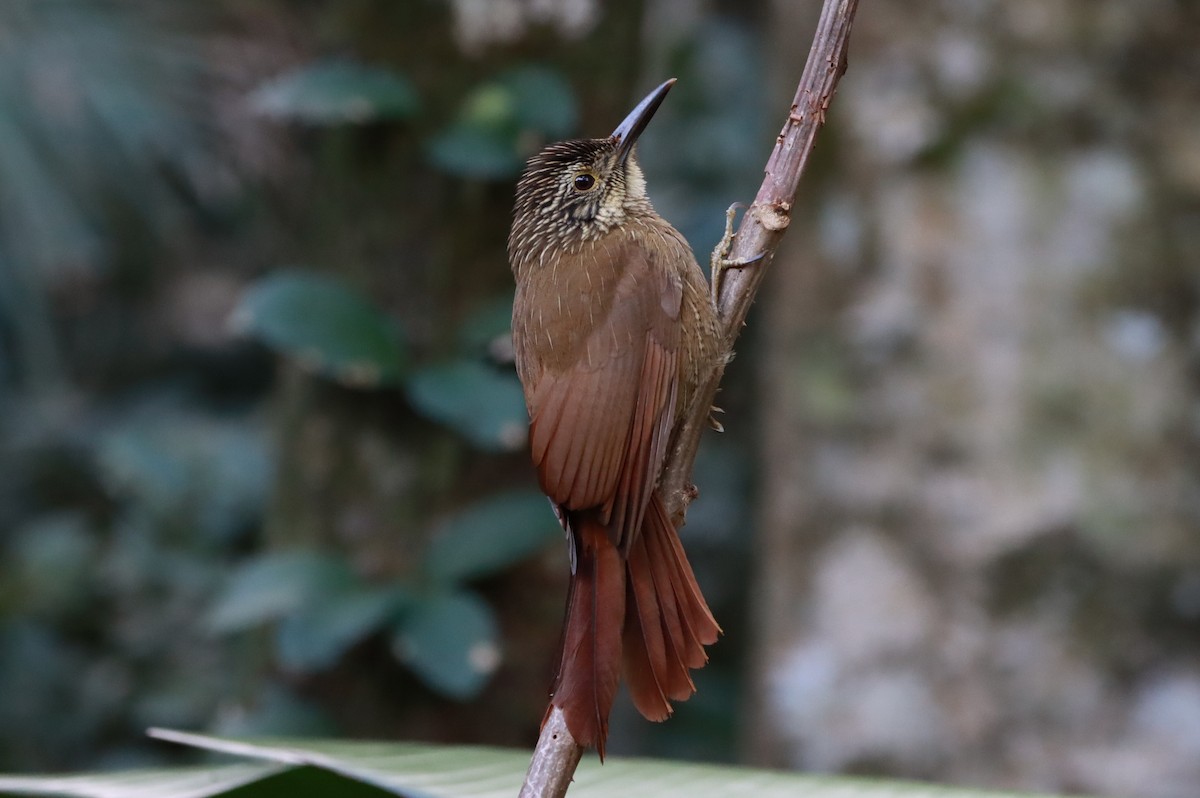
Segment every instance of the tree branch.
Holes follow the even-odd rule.
[[[724,272],[718,294],[718,308],[725,338],[725,350],[730,356],[752,302],[788,226],[801,175],[840,78],[846,69],[848,40],[858,0],[825,0],[809,55],[788,115],[765,168],[765,177],[734,238],[727,258],[731,263],[753,261],[745,267],[731,267]],[[698,392],[697,404],[678,434],[659,486],[674,520],[681,521],[695,492],[690,478],[701,435],[708,424],[709,410],[715,398],[724,369],[723,365],[704,389]]]
[[[765,168],[765,178],[734,237],[726,259],[749,264],[724,271],[716,298],[724,336],[726,357],[707,385],[701,390],[689,416],[677,435],[659,486],[672,517],[681,523],[695,491],[691,478],[700,436],[706,427],[723,372],[751,304],[787,228],[801,175],[838,83],[846,68],[848,43],[858,0],[824,0],[813,43],[788,116]],[[552,707],[541,734],[519,798],[564,798],[583,751],[571,737],[560,709]]]

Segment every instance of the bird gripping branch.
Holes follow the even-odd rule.
[[[714,643],[720,631],[699,589],[658,486],[673,439],[723,358],[717,314],[705,278],[684,237],[652,209],[634,152],[635,143],[675,81],[669,79],[640,101],[610,137],[554,143],[531,158],[518,184],[508,251],[517,286],[512,325],[516,362],[529,413],[532,456],[541,488],[556,506],[569,538],[572,569],[559,667],[552,690],[551,707],[560,707],[575,741],[604,753],[609,717],[619,679],[623,676],[637,709],[650,720],[662,721],[672,713],[671,702],[688,699],[695,690],[689,671],[707,663],[704,646]]]

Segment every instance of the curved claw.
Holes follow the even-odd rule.
[[[723,236],[713,251],[710,263],[711,279],[710,283],[711,291],[711,298],[715,308],[719,305],[720,286],[721,278],[725,270],[731,268],[742,268],[752,265],[765,258],[766,250],[748,259],[729,260],[728,256],[735,238],[734,223],[738,210],[744,210],[749,207],[743,202],[735,202],[726,210],[726,223]]]

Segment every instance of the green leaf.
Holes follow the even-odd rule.
[[[410,83],[402,76],[393,71],[340,59],[320,61],[281,75],[263,85],[252,94],[250,102],[257,111],[269,116],[313,124],[365,123],[380,120],[393,120],[411,117],[418,109],[418,98]]]
[[[203,767],[134,771],[122,773],[61,777],[0,777],[0,795],[49,795],[76,798],[207,798],[211,796],[228,796],[232,798],[292,798],[296,796],[335,796],[339,798],[377,798],[395,795],[391,791],[324,769],[311,766],[294,766],[278,763],[254,763]]]
[[[522,448],[527,441],[528,421],[522,390],[515,374],[471,360],[461,360],[422,369],[410,375],[407,385],[408,398],[418,411],[453,428],[480,448],[495,451],[513,451]]]
[[[82,798],[202,798],[234,793],[241,798],[319,794],[365,796],[364,785],[408,798],[475,798],[516,794],[530,761],[528,751],[471,746],[441,746],[425,744],[281,739],[232,739],[152,728],[153,738],[259,761],[253,764],[150,770],[75,776],[0,777],[0,795],[58,795]],[[593,757],[583,758],[569,793],[573,798],[622,798],[633,795],[655,798],[693,798],[697,795],[752,796],[759,798],[977,798],[1033,798],[1031,794],[859,778],[817,776],[733,766],[611,757],[602,765]],[[350,781],[314,778],[314,768]]]
[[[408,798],[481,798],[517,794],[529,764],[529,751],[471,746],[440,746],[427,744],[273,739],[250,740],[226,739],[166,730],[151,730],[152,736],[190,746],[273,762],[318,767]],[[580,763],[569,794],[570,798],[625,798],[630,795],[651,798],[694,798],[698,796],[754,796],[760,798],[1017,798],[1034,798],[1027,793],[959,788],[913,782],[809,775],[735,766],[615,757],[608,757],[602,766],[595,757],[586,756]]]
[[[320,707],[295,693],[292,687],[272,681],[262,683],[249,695],[243,694],[238,703],[238,711],[217,713],[208,732],[225,737],[257,737],[286,735],[290,737],[312,739],[329,736],[337,733],[337,725]]]
[[[324,769],[312,766],[297,766],[254,784],[222,795],[232,798],[389,798],[395,794],[391,791]]]
[[[463,122],[455,124],[435,137],[430,145],[429,153],[435,165],[449,173],[463,177],[496,180],[512,177],[519,173],[523,165],[523,160],[517,149],[517,137],[513,131]]]
[[[232,318],[235,329],[252,335],[311,370],[331,377],[354,388],[397,384],[404,368],[405,357],[399,333],[391,321],[357,292],[338,280],[318,275],[298,272],[281,272],[266,277],[248,288]]]
[[[455,122],[431,141],[430,154],[435,165],[450,173],[464,177],[499,180],[514,176],[520,171],[526,157],[547,141],[564,138],[576,129],[578,121],[578,105],[570,86],[558,73],[541,67],[526,66],[507,71],[496,79],[479,85],[464,98]]]
[[[578,123],[578,105],[574,92],[560,73],[543,67],[525,66],[510,70],[501,76],[500,83],[509,93],[514,115],[522,128],[535,130],[547,140],[564,139],[576,130]]]
[[[480,692],[500,662],[500,654],[496,624],[490,607],[476,596],[466,592],[432,595],[415,604],[398,625],[393,641],[393,647],[398,657],[431,687],[451,697],[463,700],[472,698]]]
[[[272,482],[274,459],[263,423],[247,419],[233,419],[185,407],[175,395],[151,393],[100,432],[97,457],[109,491],[173,527],[181,518],[214,541],[228,541],[247,525],[258,521]]]
[[[459,582],[494,573],[543,549],[552,541],[561,542],[563,534],[545,497],[537,493],[522,491],[501,494],[484,500],[447,521],[435,532],[425,557],[425,570],[432,578],[447,582]]]
[[[512,312],[514,298],[511,292],[483,303],[470,314],[459,328],[457,336],[459,349],[465,354],[474,356],[483,351],[494,353],[498,339],[505,339],[504,347],[511,352],[510,339]]]
[[[325,597],[288,615],[282,620],[276,632],[276,650],[280,663],[289,670],[303,672],[326,669],[336,663],[345,651],[381,627],[392,617],[410,603],[411,596],[401,588],[354,589],[352,591]]]
[[[286,616],[306,606],[316,597],[343,592],[355,579],[346,562],[319,553],[306,551],[267,553],[244,564],[236,570],[208,616],[206,625],[215,632],[228,632],[243,629]]]
[[[495,82],[487,82],[477,87],[466,96],[461,105],[458,116],[459,122],[475,127],[497,129],[512,129],[516,120],[514,97],[509,89]]]
[[[23,614],[48,617],[76,609],[87,611],[89,604],[89,582],[95,567],[99,545],[98,536],[81,511],[61,511],[39,517],[16,529],[6,556],[10,558],[10,565],[18,577],[10,587],[10,598],[18,595]]]
[[[221,795],[244,785],[251,784],[288,770],[285,765],[263,762],[188,768],[134,770],[125,772],[64,776],[40,776],[0,777],[0,795],[49,795],[76,798],[198,798]]]

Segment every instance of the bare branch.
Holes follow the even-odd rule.
[[[519,798],[562,798],[567,792],[584,749],[574,741],[566,725],[564,713],[557,707],[551,707],[551,711],[544,724]]]
[[[736,233],[727,260],[750,264],[725,270],[718,290],[718,308],[725,338],[725,353],[729,356],[752,302],[787,228],[802,172],[846,64],[849,37],[858,0],[824,0],[814,40],[793,102],[765,169],[765,179]],[[564,798],[583,750],[571,737],[560,709],[552,708],[541,734],[519,798]],[[723,365],[699,394],[691,414],[678,433],[659,486],[672,517],[681,523],[695,491],[690,480],[701,434],[708,425],[709,412],[724,371]]]
[[[719,287],[718,307],[724,331],[726,351],[730,356],[752,302],[788,226],[801,175],[840,78],[846,69],[848,40],[858,0],[825,0],[812,46],[791,107],[765,169],[765,177],[734,238],[727,257],[730,262],[751,262],[747,267],[726,269]],[[681,523],[694,493],[691,478],[695,457],[723,372],[723,366],[699,394],[691,415],[679,432],[659,486],[674,520]]]

